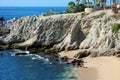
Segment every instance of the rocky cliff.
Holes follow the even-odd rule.
[[[63,14],[48,16],[31,16],[23,17],[19,19],[15,19],[7,21],[4,22],[2,26],[3,27],[9,29],[10,32],[7,35],[1,36],[0,40],[8,45],[6,48],[16,48],[35,47],[41,47],[45,46],[46,47],[50,47],[59,51],[63,50],[80,49],[88,49],[89,51],[93,51],[101,53],[104,53],[112,50],[113,51],[119,51],[120,49],[120,29],[116,34],[112,33],[111,28],[114,23],[120,23],[120,18],[118,14],[114,14],[111,10],[105,10],[103,11],[97,11],[90,14],[80,13],[67,14]],[[6,46],[4,45],[0,45],[2,49],[2,46]]]

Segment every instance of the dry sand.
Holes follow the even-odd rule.
[[[116,57],[112,57],[114,56],[110,57],[102,57],[90,58],[88,57],[83,60],[86,62],[85,65],[87,68],[77,68],[79,76],[79,79],[77,80],[120,80],[120,59]]]
[[[67,56],[68,58],[72,58],[77,54],[81,52],[87,51],[85,49],[81,50],[80,48],[79,50],[75,50],[67,51],[63,51],[57,54],[61,55],[59,56],[62,57]]]
[[[120,58],[114,57],[116,56],[112,56],[110,57],[100,57],[92,58],[88,57],[84,58],[85,64],[83,65],[87,68],[76,68],[78,72],[78,80],[120,80]],[[63,56],[67,56],[71,58],[73,55],[74,54],[78,53],[80,51],[78,50],[73,50],[75,51],[61,52],[60,55]]]

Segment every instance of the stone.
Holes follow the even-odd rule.
[[[69,58],[67,56],[65,56],[61,58],[61,61],[65,62],[69,62],[68,61]]]
[[[3,56],[3,53],[0,53],[0,56]]]
[[[90,55],[90,52],[86,50],[81,50],[81,51],[77,53],[77,54],[73,57],[78,59],[86,57]]]
[[[27,53],[15,53],[15,56],[18,56],[27,55]]]
[[[34,47],[36,48],[45,47],[50,49],[51,48],[56,51],[60,51],[65,50],[67,51],[77,49],[87,49],[88,51],[95,52],[100,55],[103,54],[107,54],[105,53],[106,51],[108,55],[109,53],[109,51],[113,49],[114,51],[119,50],[120,46],[120,31],[117,32],[117,34],[113,34],[111,30],[113,24],[116,23],[120,23],[120,19],[113,16],[116,15],[110,11],[112,10],[99,10],[101,11],[96,11],[87,15],[83,17],[81,17],[81,13],[63,14],[54,15],[48,16],[40,16],[42,15],[35,16],[31,16],[23,17],[19,19],[13,20],[3,21],[5,22],[1,25],[4,29],[8,29],[9,31],[10,32],[5,35],[4,36],[2,31],[1,29],[0,35],[2,35],[2,39],[4,43],[5,42],[9,45],[11,45],[11,48],[17,48]]]
[[[0,50],[7,49],[9,48],[9,45],[5,44],[7,45],[1,45],[0,43]]]
[[[71,61],[71,63],[73,66],[82,67],[85,65],[83,63],[85,62],[81,59],[73,59],[73,61]]]
[[[10,33],[10,30],[5,28],[0,28],[0,36],[5,36],[5,35]]]
[[[0,21],[5,21],[4,17],[0,17]]]
[[[117,57],[120,57],[120,54],[118,54]]]

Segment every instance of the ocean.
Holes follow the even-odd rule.
[[[49,59],[39,56],[40,55],[31,54],[23,56],[11,56],[17,51],[11,50],[3,50],[5,51],[0,51],[0,56],[1,54],[0,59],[0,80],[75,80],[77,79],[76,74],[74,70],[75,69],[71,69],[73,68],[69,66],[64,64],[50,62]],[[18,52],[21,50],[17,50]]]
[[[0,17],[4,17],[6,21],[7,20],[14,18],[18,18],[26,16],[38,15],[50,12],[50,9],[53,8],[55,13],[59,13],[64,11],[68,8],[66,7],[0,7]]]
[[[41,56],[30,53],[29,55],[21,56],[11,56],[16,52],[13,50],[2,50],[4,51],[0,51],[0,80],[77,80],[77,76],[76,72],[73,68],[73,67],[67,65],[62,63],[57,63],[50,61],[49,60],[49,59],[42,57]],[[51,7],[19,7],[0,7],[0,17],[3,17],[7,20],[14,18],[19,18],[25,16],[29,16],[42,14],[48,12]],[[62,12],[66,10],[66,7],[55,7],[55,12]],[[21,51],[19,50],[18,50],[16,51]]]

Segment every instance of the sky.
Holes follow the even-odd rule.
[[[36,6],[34,7],[39,6],[67,6],[68,4],[68,2],[72,1],[76,1],[74,0],[0,0],[0,6],[24,6],[22,7],[27,6],[33,6],[31,7]],[[110,0],[108,0],[108,1],[109,1]],[[108,3],[108,2],[107,1],[107,3]]]

